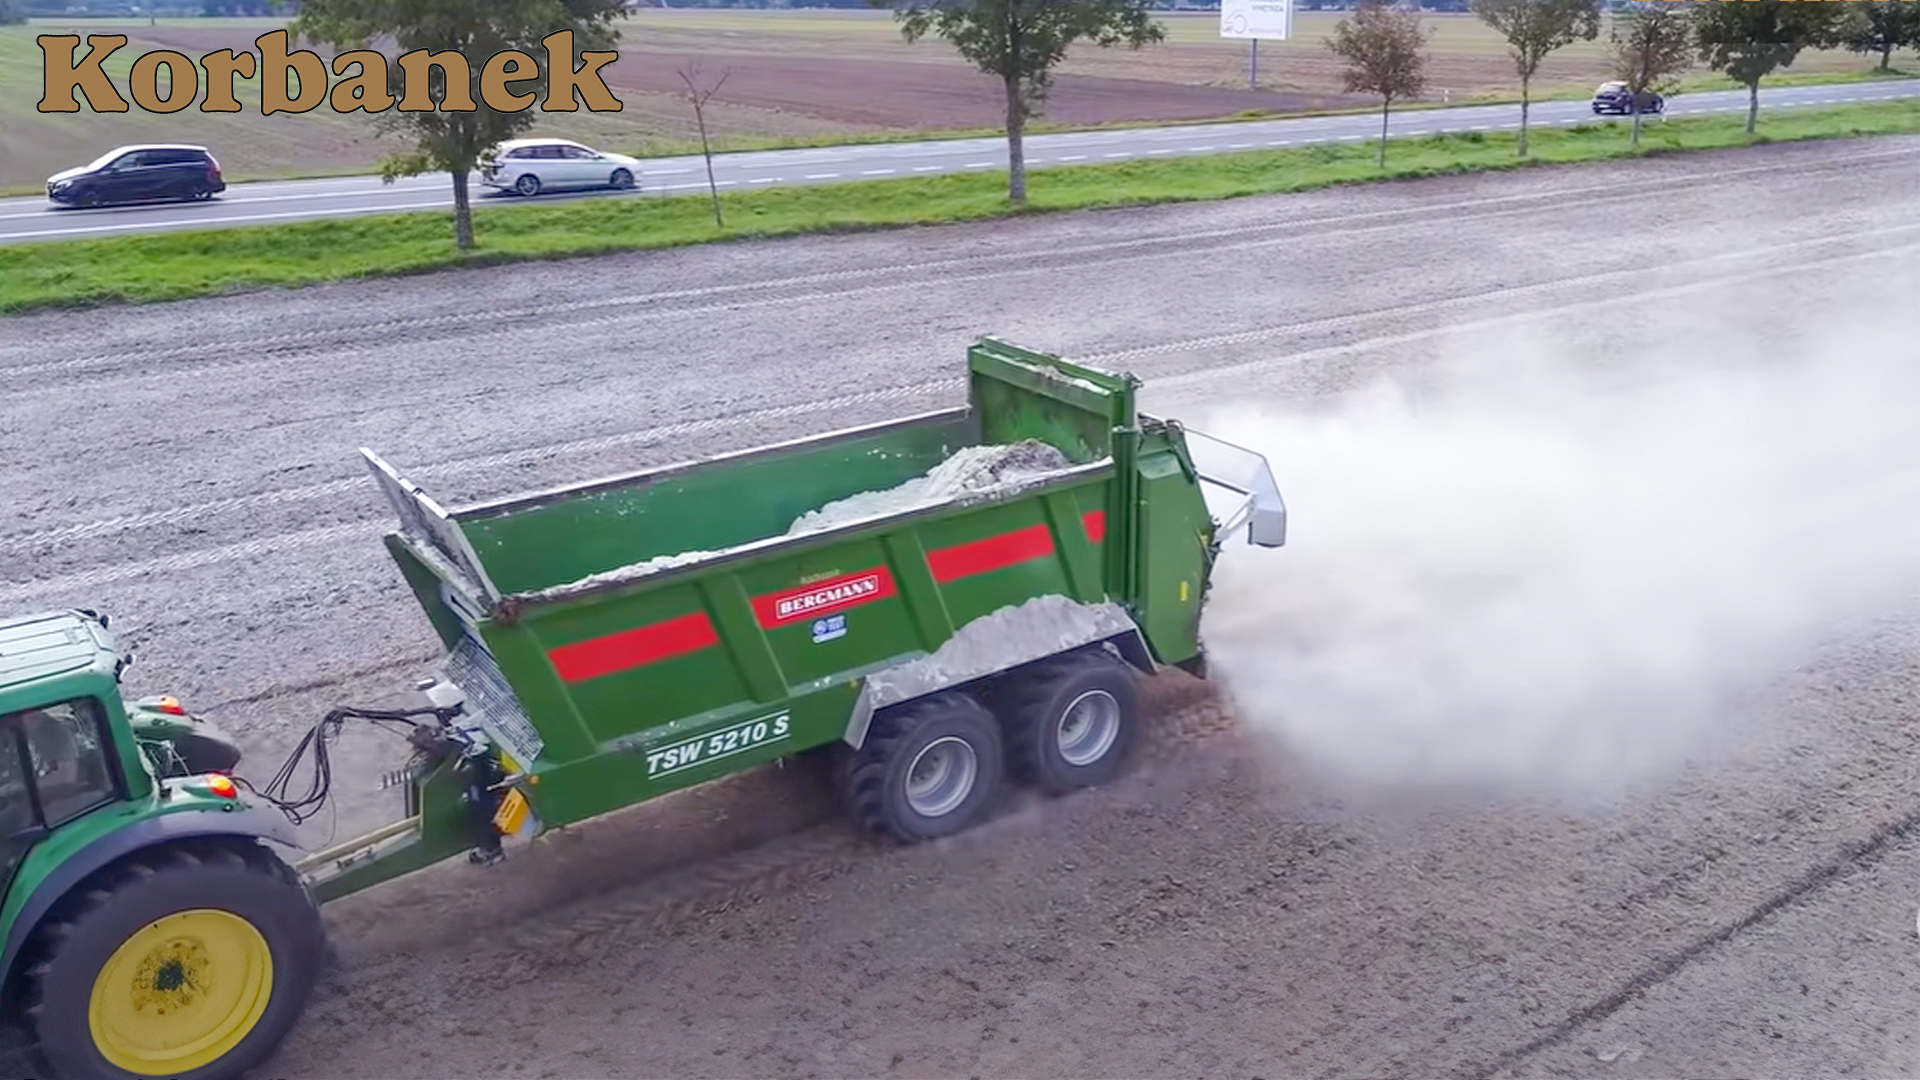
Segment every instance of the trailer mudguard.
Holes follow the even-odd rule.
[[[1113,602],[1083,603],[1059,594],[1049,594],[978,617],[960,628],[936,651],[874,673],[864,679],[843,740],[854,749],[860,749],[875,711],[965,683],[1006,672],[1029,663],[1099,643],[1111,643],[1127,662],[1151,675],[1157,668],[1136,623],[1122,606]]]
[[[237,837],[272,840],[290,847],[298,847],[294,829],[282,814],[257,807],[230,810],[210,805],[203,808],[144,818],[105,834],[61,860],[26,900],[12,921],[0,960],[0,985],[12,990],[15,963],[20,951],[37,926],[59,900],[95,872],[134,852],[179,840],[212,837]]]

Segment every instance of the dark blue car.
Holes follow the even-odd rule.
[[[1634,96],[1624,81],[1609,81],[1599,86],[1592,99],[1592,111],[1596,114],[1632,115],[1634,111]],[[1662,113],[1665,104],[1661,95],[1649,91],[1641,94],[1638,112],[1643,115]]]
[[[114,203],[206,199],[226,189],[219,164],[204,146],[173,144],[123,146],[106,153],[89,164],[57,173],[47,179],[47,197],[58,205],[91,207]]]

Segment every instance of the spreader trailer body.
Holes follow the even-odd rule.
[[[238,755],[216,730],[171,702],[126,705],[105,620],[78,611],[34,617],[40,641],[62,640],[93,680],[0,677],[0,809],[34,826],[15,835],[6,901],[5,1012],[33,1036],[55,1075],[229,1077],[259,1061],[289,1030],[311,986],[320,932],[316,905],[455,856],[497,862],[515,842],[765,763],[801,755],[828,757],[850,814],[868,829],[906,843],[952,833],[981,818],[1007,781],[1057,793],[1104,782],[1121,767],[1138,734],[1134,674],[1173,664],[1204,674],[1199,618],[1222,540],[1240,529],[1257,546],[1283,544],[1286,508],[1261,456],[1136,411],[1138,381],[983,337],[968,351],[969,404],[831,434],[447,510],[371,450],[362,454],[400,524],[383,542],[446,649],[440,677],[424,687],[430,706],[398,712],[336,709],[295,753],[322,754],[329,735],[354,717],[402,728],[414,755],[393,777],[407,795],[402,819],[367,836],[285,863],[261,841],[289,842],[288,826],[326,794],[288,795],[293,764],[260,789],[230,774]],[[96,757],[89,809],[57,818],[29,763],[48,715],[79,735],[81,765]],[[240,900],[194,884],[202,871]]]

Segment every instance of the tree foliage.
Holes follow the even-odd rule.
[[[608,53],[620,38],[615,20],[625,15],[622,0],[304,0],[289,29],[302,38],[342,49],[371,50],[377,40],[397,46],[391,59],[374,52],[344,53],[334,61],[334,75],[369,76],[368,66],[386,62],[386,92],[396,100],[405,98],[408,76],[397,57],[416,50],[457,52],[467,58],[469,71],[465,95],[476,107],[462,111],[381,109],[379,99],[365,102],[378,130],[407,137],[412,148],[382,161],[383,180],[433,171],[450,173],[455,200],[456,243],[463,250],[473,245],[468,176],[490,149],[528,129],[546,111],[577,111],[581,104],[573,94],[565,103],[547,101],[551,75],[546,41],[559,32],[571,31],[571,55],[564,58],[577,72],[587,52]],[[492,108],[483,95],[482,76],[487,59],[510,49],[525,54],[534,64],[510,69],[506,90],[514,96],[537,95],[531,104],[515,112]],[[438,107],[449,95],[447,69],[432,65],[425,69],[428,96]]]
[[[1880,71],[1889,70],[1893,53],[1900,47],[1910,47],[1920,51],[1920,3],[1913,0],[1862,0],[1847,5],[1852,11],[1843,35],[1843,44],[1850,52],[1880,55]]]
[[[1692,26],[1685,13],[1665,1],[1635,5],[1617,17],[1610,40],[1614,76],[1626,84],[1634,99],[1632,144],[1637,147],[1640,142],[1642,118],[1640,104],[1649,94],[1667,92],[1679,76],[1691,67],[1693,56]]]
[[[1759,81],[1770,73],[1789,67],[1804,49],[1829,47],[1840,43],[1848,13],[1842,4],[1788,0],[1701,0],[1691,5],[1694,35],[1700,60],[1749,88],[1749,103],[1746,131],[1753,134],[1757,125]]]
[[[1124,45],[1136,49],[1165,39],[1165,27],[1151,18],[1151,0],[870,0],[876,7],[892,7],[905,39],[910,43],[930,35],[946,40],[981,72],[997,77],[1004,87],[1009,148],[1009,200],[1017,206],[1027,201],[1023,138],[1026,121],[1039,114],[1051,84],[1051,72],[1075,42],[1090,41],[1103,48]]]
[[[1522,86],[1522,108],[1517,153],[1526,155],[1530,104],[1530,83],[1547,55],[1578,40],[1593,40],[1599,35],[1601,0],[1471,0],[1470,8],[1480,20],[1504,36]]]
[[[1392,102],[1417,96],[1425,87],[1426,46],[1431,37],[1417,9],[1392,8],[1383,0],[1360,0],[1351,16],[1338,22],[1326,46],[1344,61],[1343,81],[1346,92],[1375,94],[1382,98],[1382,131],[1378,163],[1384,168],[1390,106]]]

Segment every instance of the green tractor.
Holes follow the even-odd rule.
[[[278,1043],[300,1015],[325,943],[317,903],[292,867],[269,844],[294,845],[292,822],[276,808],[256,806],[228,774],[241,757],[229,739],[167,697],[125,702],[118,681],[129,660],[118,653],[105,616],[69,611],[0,621],[0,872],[5,890],[0,925],[8,928],[0,963],[4,1023],[27,1030],[55,1076],[70,1077],[225,1077],[256,1062]]]

